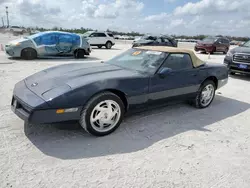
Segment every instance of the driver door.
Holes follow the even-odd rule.
[[[192,96],[198,91],[199,87],[199,78],[198,80],[199,69],[194,68],[192,62],[191,58],[189,54],[179,53],[174,53],[169,55],[159,70],[160,71],[164,68],[168,68],[170,72],[163,77],[159,76],[157,73],[151,77],[149,85],[149,97],[148,95],[149,104],[157,104],[155,105],[161,104],[175,98],[187,98]]]

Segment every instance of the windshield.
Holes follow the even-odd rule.
[[[248,41],[241,46],[245,47],[250,47],[250,40]]]
[[[90,31],[87,31],[89,32],[85,32],[82,36],[84,37],[88,37],[94,32]]]
[[[157,70],[164,60],[167,54],[164,52],[152,51],[137,49],[133,48],[135,49],[130,49],[125,52],[106,62],[106,63],[114,65],[128,69],[134,70],[142,72],[151,73],[155,73],[156,69]]]
[[[144,35],[146,36],[141,37],[141,39],[148,40],[156,40],[156,37],[152,36]]]
[[[202,40],[204,42],[214,42],[218,39],[214,37],[208,37]]]

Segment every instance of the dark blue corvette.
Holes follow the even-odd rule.
[[[78,120],[83,128],[90,133],[97,136],[103,136],[111,133],[119,126],[125,113],[155,105],[160,105],[175,99],[182,99],[190,101],[196,108],[204,108],[210,105],[215,95],[215,90],[226,84],[228,80],[228,70],[225,65],[211,64],[207,64],[198,59],[192,51],[177,48],[163,47],[148,47],[133,48],[104,63],[67,64],[54,67],[44,70],[28,77],[15,85],[12,101],[12,110],[21,118],[26,121],[39,124],[65,121],[72,120]]]

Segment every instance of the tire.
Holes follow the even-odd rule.
[[[229,49],[227,47],[226,49],[223,53],[223,54],[227,54],[227,53]]]
[[[21,58],[27,60],[32,60],[37,58],[37,53],[35,49],[31,48],[26,48],[22,50],[21,54]]]
[[[114,93],[108,92],[105,92],[98,94],[90,99],[83,109],[81,115],[79,122],[82,127],[89,133],[95,136],[105,136],[112,133],[113,132],[119,127],[123,119],[125,110],[124,104],[122,100],[116,95]],[[118,112],[116,114],[109,113],[108,103],[111,104],[112,108],[111,108],[113,113],[116,111]],[[114,120],[114,123],[108,126],[108,123],[104,122],[105,121],[109,121],[113,122]],[[104,110],[100,110],[97,108],[100,108]]]
[[[79,49],[75,51],[74,56],[76,59],[84,58],[85,54],[85,50]]]
[[[100,45],[97,47],[100,49],[103,47]]]
[[[201,86],[195,98],[192,102],[193,105],[197,108],[207,108],[212,102],[215,96],[215,92],[216,88],[215,84],[212,80],[208,80],[204,82]],[[213,89],[213,91],[211,91],[211,95],[209,100],[204,105],[202,98],[202,92],[206,92],[204,91],[206,87],[212,87]]]
[[[235,75],[235,72],[231,72],[230,70],[230,75]]]
[[[107,49],[111,49],[112,48],[112,44],[109,40],[105,45],[105,46]]]

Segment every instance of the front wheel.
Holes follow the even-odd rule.
[[[229,49],[227,47],[224,52],[223,53],[223,54],[227,54],[227,53]]]
[[[195,99],[194,99],[193,103],[196,108],[205,108],[209,106],[212,102],[214,98],[215,94],[216,86],[215,88],[215,83],[211,80],[206,80],[201,86],[197,94]]]
[[[86,105],[81,113],[80,124],[87,132],[95,136],[105,136],[112,133],[113,132],[118,128],[122,121],[125,109],[124,105],[121,99],[116,95],[110,92],[104,92],[93,97]]]
[[[21,53],[21,58],[27,60],[32,60],[36,58],[37,58],[37,54],[36,50],[35,50],[31,48],[25,48],[27,49],[23,49]]]

